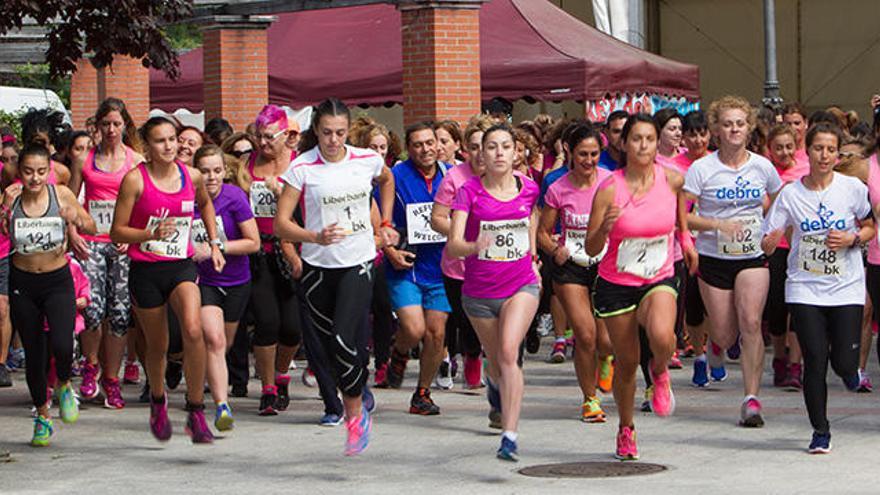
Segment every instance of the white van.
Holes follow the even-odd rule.
[[[26,110],[32,108],[40,109],[45,108],[49,108],[63,112],[65,116],[64,122],[72,124],[70,113],[64,106],[60,98],[54,91],[47,89],[41,89],[18,87],[0,86],[0,110],[9,113],[13,113]]]

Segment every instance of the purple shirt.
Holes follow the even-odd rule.
[[[536,204],[540,190],[535,182],[525,177],[516,176],[521,185],[519,195],[508,201],[498,200],[484,189],[479,177],[472,177],[460,187],[451,209],[468,212],[468,216],[465,231],[465,241],[475,242],[481,231],[492,237],[490,248],[476,255],[465,257],[465,276],[462,288],[462,294],[475,298],[506,298],[512,296],[524,285],[539,283],[532,266],[528,231],[531,213]]]
[[[220,236],[224,241],[242,239],[239,224],[248,220],[254,218],[247,195],[239,187],[229,184],[223,184],[217,197],[212,200],[217,218],[222,219],[224,235]],[[200,285],[216,286],[225,287],[239,285],[249,282],[251,278],[248,255],[225,255],[226,263],[223,272],[217,273],[210,258],[197,264]],[[200,212],[196,210],[194,218],[200,220]]]

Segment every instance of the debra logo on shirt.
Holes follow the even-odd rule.
[[[723,187],[719,188],[716,192],[717,199],[737,200],[748,199],[761,199],[761,188],[749,188],[750,181],[741,176],[738,176],[735,181],[735,185],[733,188]]]
[[[800,223],[800,227],[803,232],[811,232],[829,230],[827,229],[846,230],[846,220],[842,218],[835,220],[831,219],[834,212],[826,207],[824,204],[820,204],[818,211],[818,220],[805,219]]]

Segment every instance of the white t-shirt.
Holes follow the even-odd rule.
[[[698,233],[695,246],[699,254],[720,259],[753,259],[761,256],[760,241],[764,199],[766,194],[775,194],[783,185],[770,160],[750,152],[747,162],[735,170],[718,160],[718,153],[714,152],[694,162],[686,174],[684,190],[698,197],[697,203],[699,215],[707,218],[740,221],[743,226],[742,231],[732,237],[721,234],[716,230],[702,231]]]
[[[335,222],[345,231],[346,237],[340,242],[327,246],[311,243],[303,243],[301,255],[304,261],[314,266],[326,268],[347,268],[375,259],[376,250],[370,218],[371,199],[373,180],[383,172],[384,160],[372,150],[346,146],[345,158],[338,162],[330,162],[322,157],[317,147],[299,155],[281,177],[283,181],[303,194],[303,206],[302,213],[306,230],[318,231]]]
[[[862,257],[860,248],[846,248],[836,251],[828,249],[823,243],[830,230],[853,232],[857,231],[856,221],[867,217],[871,210],[866,186],[858,179],[835,173],[831,185],[823,191],[808,190],[799,179],[782,189],[768,213],[763,229],[765,235],[775,230],[792,227],[791,249],[788,257],[787,278],[785,292],[785,302],[822,306],[861,305],[865,303],[865,281]]]

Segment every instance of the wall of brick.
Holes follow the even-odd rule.
[[[481,104],[480,67],[479,1],[465,9],[460,5],[448,6],[436,3],[401,6],[403,69],[404,124],[408,125],[419,121],[449,119],[456,120],[463,124],[472,116],[480,112]]]
[[[114,60],[112,66],[97,70],[88,59],[83,59],[77,62],[77,69],[71,79],[71,111],[73,115],[73,124],[75,129],[84,129],[86,120],[94,114],[99,103],[107,97],[115,97],[123,100],[136,125],[140,125],[148,119],[150,109],[149,88],[149,72],[139,60],[118,55]]]
[[[88,59],[82,59],[77,62],[77,67],[76,71],[71,78],[71,90],[70,94],[72,119],[74,128],[79,129],[84,129],[86,120],[93,115],[98,104],[98,95],[97,86],[98,72]]]
[[[266,29],[269,23],[252,25],[219,25],[206,27],[203,34],[204,52],[204,86],[205,122],[215,117],[222,117],[228,120],[236,130],[244,130],[247,125],[253,122],[261,109],[268,101],[267,48]]]

